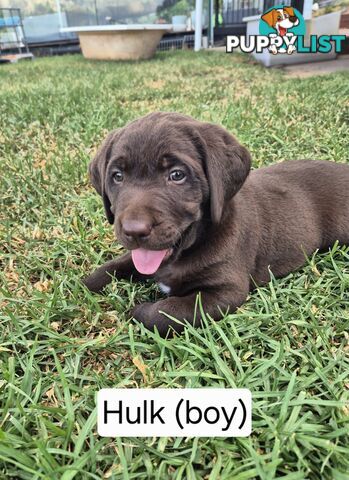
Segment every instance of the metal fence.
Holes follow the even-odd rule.
[[[194,35],[184,35],[183,37],[179,38],[166,38],[160,41],[160,42],[157,48],[157,51],[166,51],[182,49],[193,49],[194,47]]]
[[[243,18],[246,17],[262,14],[266,10],[267,10],[275,5],[279,5],[281,0],[225,0],[220,4],[221,14],[220,16],[218,11],[218,17],[222,20],[219,22],[222,26],[226,26],[233,25],[243,23]],[[291,0],[283,0],[282,3],[284,5],[291,5]],[[217,10],[216,12],[216,19],[217,17]]]
[[[28,53],[28,47],[25,36],[22,21],[21,12],[19,8],[0,8],[0,53],[5,50],[8,51],[15,51],[18,53]]]

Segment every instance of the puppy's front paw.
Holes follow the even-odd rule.
[[[103,288],[104,284],[104,282],[99,282],[96,276],[96,275],[92,274],[82,279],[82,284],[86,287],[92,292],[96,293],[100,292]]]
[[[108,285],[112,280],[112,277],[104,266],[102,266],[94,271],[93,273],[86,277],[82,279],[82,283],[92,292],[97,293],[101,292],[107,284]]]
[[[144,324],[149,330],[154,331],[156,327],[162,337],[164,337],[173,332],[172,328],[177,332],[181,332],[183,329],[185,327],[178,323],[173,321],[165,315],[159,312],[162,311],[166,311],[161,301],[154,303],[145,303],[135,306],[132,310],[132,316],[138,321]]]

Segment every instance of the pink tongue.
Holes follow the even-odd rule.
[[[137,271],[143,274],[151,275],[157,271],[160,265],[168,251],[168,250],[153,251],[140,248],[131,251],[132,255],[132,259]]]

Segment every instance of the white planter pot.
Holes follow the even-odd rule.
[[[173,16],[172,19],[173,31],[176,32],[181,32],[186,30],[187,15],[178,15],[177,16]]]

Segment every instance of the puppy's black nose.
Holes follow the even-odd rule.
[[[144,221],[136,220],[124,220],[122,223],[122,227],[124,234],[128,237],[136,239],[146,239],[150,235],[152,228],[151,224]]]
[[[296,16],[290,16],[289,19],[292,23],[294,23],[298,20]]]

